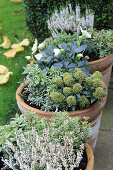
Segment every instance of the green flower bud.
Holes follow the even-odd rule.
[[[91,77],[87,77],[89,78],[86,78],[86,84],[90,87],[94,86],[93,85],[93,81]]]
[[[97,78],[93,80],[93,87],[95,88],[99,87],[102,83],[103,82],[99,79]]]
[[[63,90],[63,94],[66,96],[68,96],[70,93],[72,89],[69,87],[64,87]]]
[[[72,76],[70,75],[68,75],[63,78],[64,82],[64,84],[68,86],[72,86],[74,84],[74,80]]]
[[[63,81],[61,77],[57,77],[59,78],[55,78],[54,82],[57,87],[63,87]]]
[[[72,73],[66,72],[63,74],[63,78],[69,75],[73,76],[72,75]]]
[[[81,71],[81,69],[79,68],[75,68],[75,73],[79,71]]]
[[[97,72],[93,73],[92,77],[95,79],[96,78],[100,79],[101,81],[103,77],[101,73],[102,72],[96,71]]]
[[[75,76],[76,80],[78,80],[80,84],[81,84],[85,76],[86,75],[82,72],[84,71],[77,71],[79,72],[75,73],[74,78]]]
[[[101,100],[101,98],[105,96],[105,94],[103,88],[100,87],[99,86],[93,94],[94,98],[98,99],[96,100]]]
[[[73,93],[78,94],[76,93],[81,93],[82,92],[82,88],[81,84],[77,83],[73,86]]]
[[[65,99],[65,96],[62,94],[58,92],[52,92],[51,95],[52,100],[56,103],[60,103],[64,101],[63,100]]]
[[[68,108],[69,107],[77,105],[76,104],[76,97],[74,96],[69,96],[67,99]]]
[[[80,100],[79,105],[81,109],[82,109],[86,108],[90,106],[90,101],[85,97],[87,96],[83,95],[81,97],[80,95]]]

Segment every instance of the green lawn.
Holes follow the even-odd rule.
[[[23,68],[27,63],[26,59],[25,58],[26,55],[30,55],[30,45],[29,47],[25,47],[25,49],[23,52],[17,53],[16,58],[11,59],[7,60],[6,56],[3,55],[4,52],[9,51],[2,48],[0,48],[0,52],[1,50],[2,52],[0,55],[0,65],[3,65],[9,68],[9,70],[13,72],[13,75],[11,75],[8,83],[3,85],[0,85],[0,125],[6,124],[10,119],[10,118],[14,116],[17,111],[18,113],[18,108],[16,104],[15,94],[16,90],[19,85],[18,81],[19,82],[22,82],[22,77],[21,73],[23,72]],[[22,10],[22,5],[20,4],[14,3],[9,0],[0,0],[0,21],[1,19],[0,25],[3,29],[4,30],[0,31],[0,44],[2,41],[2,37],[1,33],[6,35],[10,39],[12,44],[14,43],[18,43],[17,40],[20,41],[21,41],[25,38],[29,38],[31,37],[30,33],[26,30],[24,20],[24,13]],[[14,63],[18,63],[18,67],[17,64]],[[16,11],[16,12],[13,11],[17,10]],[[20,10],[21,12],[18,11]]]

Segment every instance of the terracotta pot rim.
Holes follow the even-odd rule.
[[[44,115],[45,114],[51,116],[53,116],[54,112],[48,112],[34,108],[25,103],[20,96],[20,95],[24,88],[28,83],[28,80],[26,81],[19,86],[16,92],[16,97],[17,103],[21,103],[21,105],[24,105],[22,106],[28,110],[30,110],[34,112],[39,112],[43,114]],[[88,108],[81,110],[71,111],[69,112],[67,111],[69,115],[73,116],[74,115],[76,114],[74,113],[80,114],[84,114],[82,113],[88,112],[92,110],[94,109],[92,108],[96,108],[100,106],[101,105],[97,102],[93,104]],[[106,88],[106,93],[107,95],[107,90],[106,86],[104,82],[102,82],[103,87]],[[102,98],[102,101],[105,102],[107,97],[106,96]]]
[[[110,58],[112,57],[113,53],[112,51],[110,54],[104,57],[97,60],[96,60],[89,62],[88,61],[88,65],[92,65],[97,63],[104,62]]]
[[[90,146],[88,146],[90,145],[86,143],[84,146],[86,151],[87,157],[88,160],[87,165],[85,170],[93,170],[94,162],[94,155],[92,150]]]

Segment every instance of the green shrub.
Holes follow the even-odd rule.
[[[25,19],[27,26],[27,27],[34,37],[41,41],[50,36],[50,34],[47,27],[47,22],[46,22],[49,17],[54,11],[55,9],[59,9],[60,5],[66,5],[67,1],[63,0],[41,0],[23,0],[23,6],[26,13],[26,17]],[[77,3],[78,4],[79,4],[81,8],[81,12],[85,13],[85,10],[87,7],[92,10],[95,16],[94,27],[95,28],[99,29],[97,30],[106,29],[113,29],[113,24],[112,19],[113,7],[112,9],[113,3],[113,1],[111,0],[99,0],[101,1],[95,0],[91,0],[93,1],[87,0],[78,0],[72,1],[74,0],[69,0],[69,3],[71,3],[73,7],[74,10]]]

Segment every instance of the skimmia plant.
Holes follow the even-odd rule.
[[[25,68],[25,72],[23,73],[27,75],[27,77],[25,78],[29,79],[29,83],[28,84],[24,89],[22,96],[25,101],[29,102],[29,104],[34,104],[36,108],[46,111],[56,111],[54,110],[63,111],[70,111],[81,110],[88,107],[94,103],[95,102],[97,102],[102,103],[101,99],[105,96],[105,91],[107,90],[103,88],[102,83],[102,75],[101,73],[97,71],[91,75],[88,75],[83,72],[80,68],[75,68],[75,72],[66,72],[64,73],[59,70],[55,70],[52,68],[48,70],[48,72],[43,73],[43,72],[36,64],[32,66],[30,65],[29,65]]]

